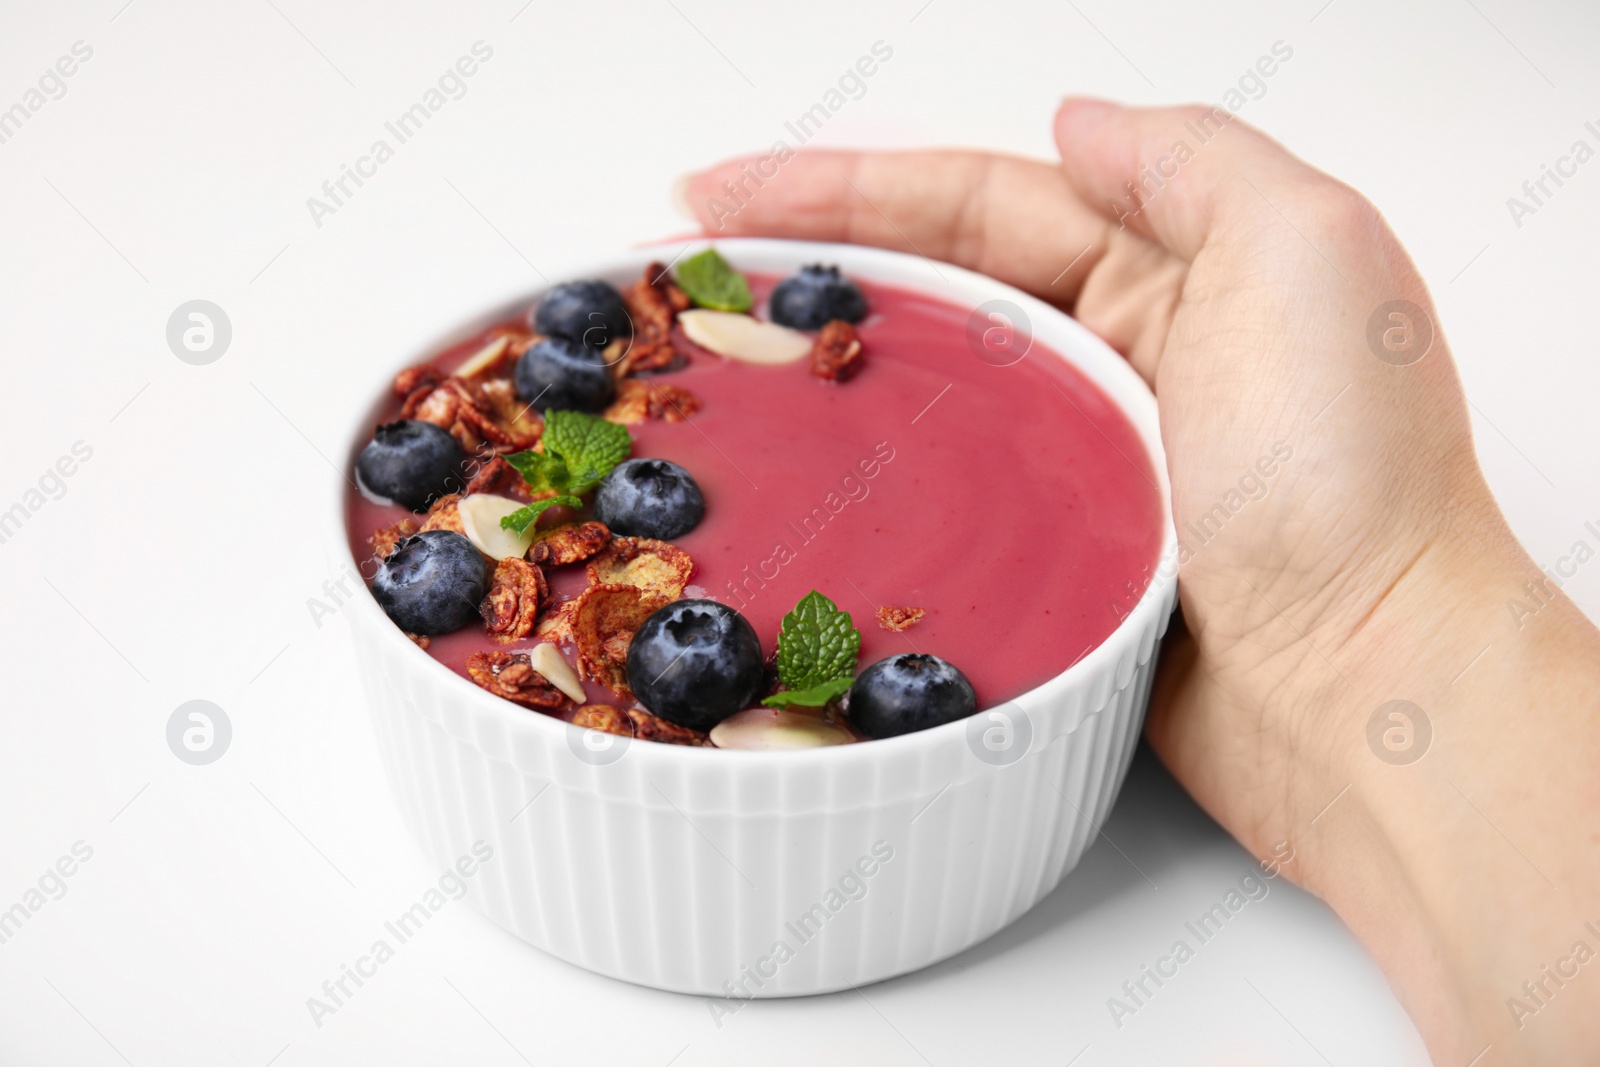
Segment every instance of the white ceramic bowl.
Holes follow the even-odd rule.
[[[632,741],[578,728],[487,694],[417,649],[366,595],[348,611],[385,767],[408,822],[435,865],[451,865],[480,841],[494,849],[474,879],[473,903],[493,920],[542,950],[592,971],[652,987],[717,997],[817,994],[904,974],[961,952],[1017,919],[1063,880],[1105,821],[1130,763],[1147,704],[1157,645],[1174,603],[1176,578],[1164,567],[1110,637],[1062,674],[995,711],[923,732],[848,746],[785,752],[728,751]],[[718,247],[741,269],[786,273],[807,262],[837,262],[847,274],[929,293],[967,307],[1002,298],[1023,309],[1036,341],[1065,356],[1118,404],[1146,444],[1164,504],[1162,561],[1176,550],[1154,398],[1124,360],[1070,317],[1007,285],[954,266],[864,247],[770,240],[719,240]],[[345,470],[370,434],[393,373],[535,303],[539,292],[526,292],[435,338],[375,380],[350,431]],[[630,251],[573,269],[565,275],[631,283],[651,260],[669,261],[681,244]],[[355,566],[343,532],[344,479],[331,480],[335,563]]]

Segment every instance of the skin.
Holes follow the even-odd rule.
[[[685,179],[679,193],[707,233],[859,242],[950,261],[999,278],[1066,309],[1120,350],[1157,393],[1178,528],[1206,517],[1279,442],[1293,454],[1207,541],[1188,534],[1180,569],[1181,621],[1168,641],[1146,732],[1155,751],[1200,804],[1258,858],[1291,856],[1281,871],[1330,904],[1379,962],[1438,1064],[1567,1064],[1600,1060],[1600,957],[1582,965],[1571,958],[1577,941],[1600,954],[1600,735],[1592,723],[1600,689],[1600,635],[1520,547],[1487,488],[1474,455],[1466,400],[1424,281],[1373,205],[1241,122],[1205,108],[1138,110],[1078,98],[1064,103],[1054,119],[1060,164],[970,152],[802,152],[754,189],[736,159]],[[1411,763],[1388,763],[1368,741],[1368,721],[1382,704],[1400,698],[1424,709],[1432,742],[1399,719],[1380,723]],[[1416,305],[1399,327],[1381,360],[1368,340],[1368,319],[1393,299]],[[723,186],[743,179],[752,192],[739,207]]]

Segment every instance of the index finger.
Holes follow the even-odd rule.
[[[1081,203],[1058,165],[972,151],[932,151],[877,153],[818,151],[733,159],[689,177],[682,191],[694,216],[709,234],[757,235],[873,245],[954,263],[996,278],[1057,303],[1072,303],[1090,269],[1106,252],[1114,225]]]

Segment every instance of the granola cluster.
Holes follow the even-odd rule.
[[[572,724],[616,735],[697,747],[708,747],[710,743],[708,735],[672,723],[637,708],[624,710],[610,705],[584,705],[575,711]]]
[[[530,655],[525,652],[512,653],[493,651],[472,653],[467,659],[466,669],[471,680],[491,693],[528,707],[554,711],[570,704],[570,699],[541,674],[533,668]]]
[[[537,533],[527,556],[533,563],[555,566],[584,561],[605,549],[611,540],[611,533],[604,524],[594,521],[563,524]]]
[[[373,551],[373,558],[377,560],[387,559],[398,542],[421,531],[419,525],[414,518],[406,517],[388,526],[380,528],[368,537],[368,542]]]
[[[921,620],[926,614],[924,609],[917,607],[884,606],[877,609],[877,617],[881,628],[890,632],[903,632]]]
[[[487,638],[504,646],[534,638],[574,648],[578,677],[604,685],[622,700],[632,701],[625,668],[633,633],[655,610],[682,596],[696,565],[682,549],[660,540],[614,536],[604,524],[593,520],[563,524],[538,532],[524,556],[495,561],[488,591],[478,608]],[[465,664],[469,679],[488,691],[520,705],[560,712],[574,706],[575,701],[536,668],[527,650],[473,652]],[[691,745],[706,744],[705,735],[673,725],[641,710],[595,705],[580,710],[576,723],[644,739]],[[466,492],[437,499],[420,521],[408,518],[374,532],[369,540],[377,557],[386,557],[404,537],[429,530],[463,530],[459,503],[475,489]],[[528,488],[515,468],[497,459],[473,481],[479,489],[527,499]],[[545,568],[584,564],[588,584],[578,595],[553,603]],[[602,713],[615,713],[611,719],[587,721]]]
[[[489,591],[479,606],[486,632],[497,643],[508,644],[528,637],[533,631],[539,606],[549,600],[547,583],[541,568],[522,559],[511,558],[498,561],[492,577]]]
[[[468,454],[511,452],[532,447],[542,433],[542,422],[537,413],[519,399],[509,377],[478,381],[451,376],[431,384],[418,385],[406,397],[399,417],[427,422],[446,428]],[[426,373],[413,378],[403,371],[396,384],[397,389],[414,380],[428,383]]]
[[[648,265],[642,277],[622,292],[623,302],[633,326],[632,341],[613,341],[614,345],[625,345],[625,352],[618,357],[619,376],[624,377],[639,373],[677,370],[687,363],[687,357],[672,346],[671,333],[677,315],[691,306],[690,298],[672,280],[663,264],[654,262]]]
[[[434,501],[424,516],[419,532],[426,532],[436,530],[446,530],[463,534],[464,529],[459,509],[459,503],[465,494],[447,494]]]
[[[529,489],[521,474],[501,456],[496,455],[480,466],[468,482],[463,491],[463,496],[478,493],[485,493],[525,499],[530,497]]]
[[[695,567],[692,558],[676,546],[657,540],[613,536],[606,524],[594,520],[564,523],[536,531],[524,556],[494,560],[488,591],[477,608],[488,640],[506,646],[533,639],[571,647],[578,671],[574,677],[564,655],[554,667],[548,654],[515,649],[474,651],[465,662],[468,677],[485,690],[527,707],[560,713],[576,707],[574,722],[626,736],[686,745],[707,745],[706,737],[635,708],[581,704],[568,694],[582,691],[578,678],[603,684],[622,701],[632,701],[625,663],[633,633],[653,611],[682,596]],[[470,495],[487,494],[527,503],[553,494],[534,491],[505,454],[542,448],[544,419],[517,396],[513,379],[514,364],[541,336],[526,329],[499,327],[451,374],[430,363],[405,369],[393,381],[402,417],[442,426],[478,463],[463,490],[438,497],[421,516],[403,518],[368,537],[376,560],[386,559],[407,536],[438,529],[466,534],[460,503]],[[662,264],[653,264],[622,295],[633,326],[632,338],[617,338],[605,352],[617,382],[616,400],[601,416],[624,426],[652,419],[679,423],[700,409],[700,400],[683,387],[637,378],[682,368],[689,358],[673,346],[672,331],[677,314],[691,305]],[[588,585],[578,595],[557,602],[551,597],[547,569],[585,564]],[[565,672],[569,681],[559,685],[536,668],[536,662]]]
[[[855,375],[861,367],[863,349],[855,327],[844,320],[835,319],[826,323],[819,332],[810,355],[811,372],[821,378],[834,381],[845,381]]]
[[[570,506],[606,472],[602,469],[577,489],[573,477],[585,469],[569,452],[571,412],[555,404],[547,420],[517,393],[517,361],[545,336],[525,326],[496,326],[451,373],[430,362],[405,369],[393,381],[400,417],[443,428],[471,459],[466,485],[433,498],[426,511],[374,531],[368,539],[376,559],[387,559],[406,538],[439,530],[459,534],[484,556],[488,587],[477,607],[488,646],[467,656],[464,672],[478,687],[524,707],[567,716],[576,725],[626,737],[687,746],[711,746],[710,734],[678,723],[708,726],[649,697],[650,704],[680,721],[671,722],[637,705],[626,665],[635,634],[654,613],[685,596],[697,565],[686,551],[662,539],[615,535],[603,521],[569,521],[538,529],[539,504]],[[732,290],[715,297],[717,278],[691,272],[689,262],[675,280],[668,267],[655,262],[620,293],[629,328],[602,352],[615,384],[614,398],[599,416],[614,425],[688,421],[703,405],[693,392],[656,376],[686,367],[691,357],[673,340],[680,315],[695,305],[749,309],[753,297],[741,276]],[[863,348],[853,322],[866,313],[863,304],[853,312],[835,304],[832,310],[793,327],[817,330],[808,355],[811,373],[830,382],[846,382],[862,368]],[[761,734],[832,730],[822,744],[858,739],[834,708],[737,711],[736,729]],[[586,583],[579,593],[561,598],[551,595],[550,569],[580,566]],[[877,614],[885,630],[901,632],[924,617],[922,608],[883,608]],[[553,336],[572,337],[557,311],[529,318]],[[584,683],[594,683],[614,693],[617,703],[589,703]],[[806,341],[790,328],[787,359],[803,355]],[[810,317],[802,301],[788,304],[788,313]],[[839,287],[836,269],[818,284]],[[426,544],[461,544],[461,539],[431,538]],[[767,693],[778,687],[769,662]],[[629,528],[626,517],[608,514],[619,527]],[[407,634],[425,650],[430,638]],[[761,363],[755,353],[732,353]],[[674,611],[700,610],[698,603]]]
[[[524,328],[497,327],[486,336],[485,344],[450,375],[431,363],[406,368],[395,377],[394,391],[401,400],[400,418],[426,421],[446,429],[469,454],[487,458],[536,447],[544,426],[539,414],[517,395],[512,375],[517,361],[542,336]],[[625,425],[651,420],[682,421],[700,409],[700,401],[681,386],[642,382],[635,376],[678,370],[687,364],[688,356],[673,345],[672,330],[677,315],[691,305],[688,297],[672,280],[664,265],[652,262],[638,281],[623,291],[623,302],[633,326],[632,337],[614,339],[604,355],[617,381],[617,399],[602,416]]]
[[[683,388],[665,383],[648,383],[633,378],[618,383],[616,399],[602,414],[605,419],[624,425],[634,425],[650,420],[659,420],[671,423],[682,422],[700,409],[701,403],[695,396]]]
[[[691,556],[675,546],[658,540],[628,537],[611,537],[607,531],[607,544],[587,561],[586,574],[589,584],[581,593],[547,613],[537,625],[536,635],[547,640],[572,643],[576,647],[579,673],[627,697],[632,695],[626,684],[626,652],[633,633],[652,612],[682,597],[695,566]],[[537,555],[541,543],[537,540],[529,556]],[[605,528],[598,523],[590,523],[583,526]]]
[[[525,556],[496,560],[487,593],[478,607],[486,636],[504,646],[532,638],[573,646],[579,678],[602,684],[624,701],[634,699],[627,682],[626,658],[634,632],[655,610],[683,596],[695,566],[693,559],[678,547],[660,540],[614,536],[604,524],[593,520],[560,524],[535,534]],[[466,663],[467,677],[487,691],[527,707],[559,712],[574,706],[574,700],[537,669],[528,651],[484,651],[471,654]],[[430,530],[463,531],[460,502],[477,490],[526,500],[531,495],[518,470],[498,457],[483,468],[464,493],[440,497],[418,521],[409,517],[374,532],[369,539],[377,558],[385,558],[402,538]],[[584,726],[603,710],[618,715],[594,727],[651,740],[694,745],[706,744],[705,737],[639,710],[595,705],[573,720]],[[553,603],[545,568],[584,564],[588,584],[577,596]]]
[[[557,644],[569,644],[574,648],[578,676],[606,687],[623,700],[634,699],[627,681],[627,654],[634,632],[657,609],[682,596],[695,566],[691,557],[674,545],[652,540],[613,536],[603,524],[591,521],[560,525],[538,535],[524,559],[504,559],[496,565],[489,592],[480,607],[487,635],[499,643],[512,643],[532,636]],[[530,706],[559,709],[572,704],[535,670],[524,653],[477,653],[468,662],[469,677],[487,690]],[[680,744],[702,744],[704,738],[636,709],[620,713],[629,729],[612,728],[610,732]],[[576,596],[552,605],[543,567],[585,563],[589,584]]]

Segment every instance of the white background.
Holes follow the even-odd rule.
[[[94,455],[0,550],[5,741],[0,747],[0,909],[14,902],[79,839],[94,855],[0,952],[0,1063],[17,1064],[627,1063],[1114,1064],[1423,1064],[1421,1043],[1373,964],[1327,909],[1278,880],[1119,1030],[1105,1003],[1248,870],[1251,863],[1143,753],[1106,834],[1062,888],[1011,929],[948,963],[862,992],[752,1005],[718,1029],[703,1000],[629,987],[551,960],[453,903],[319,1029],[305,1004],[436,879],[400,827],[377,763],[342,618],[314,621],[306,605],[328,578],[320,508],[351,411],[368,404],[375,376],[430,333],[578,258],[682,230],[667,195],[673,176],[728,154],[766,147],[878,39],[895,53],[818,140],[853,145],[964,144],[1046,156],[1054,102],[1071,91],[1149,102],[1216,100],[1278,39],[1295,52],[1242,115],[1372,196],[1429,278],[1473,403],[1479,451],[1492,485],[1536,559],[1553,563],[1600,515],[1594,408],[1600,379],[1593,341],[1600,162],[1591,162],[1519,229],[1504,202],[1600,118],[1594,5],[1477,0],[999,4],[952,0],[774,5],[686,0],[599,4],[512,0],[464,3],[104,0],[27,5],[8,0],[0,40],[0,107],[10,106],[79,39],[94,55],[0,150],[0,307],[7,345],[0,389],[0,511],[81,439]],[[304,204],[480,38],[495,51],[467,88],[319,229]],[[233,720],[232,748],[209,768],[180,763],[163,736],[172,709],[193,697],[216,701]],[[233,321],[232,347],[209,367],[180,363],[163,337],[172,309],[194,297],[216,301]],[[1567,586],[1592,616],[1600,614],[1600,564]]]

